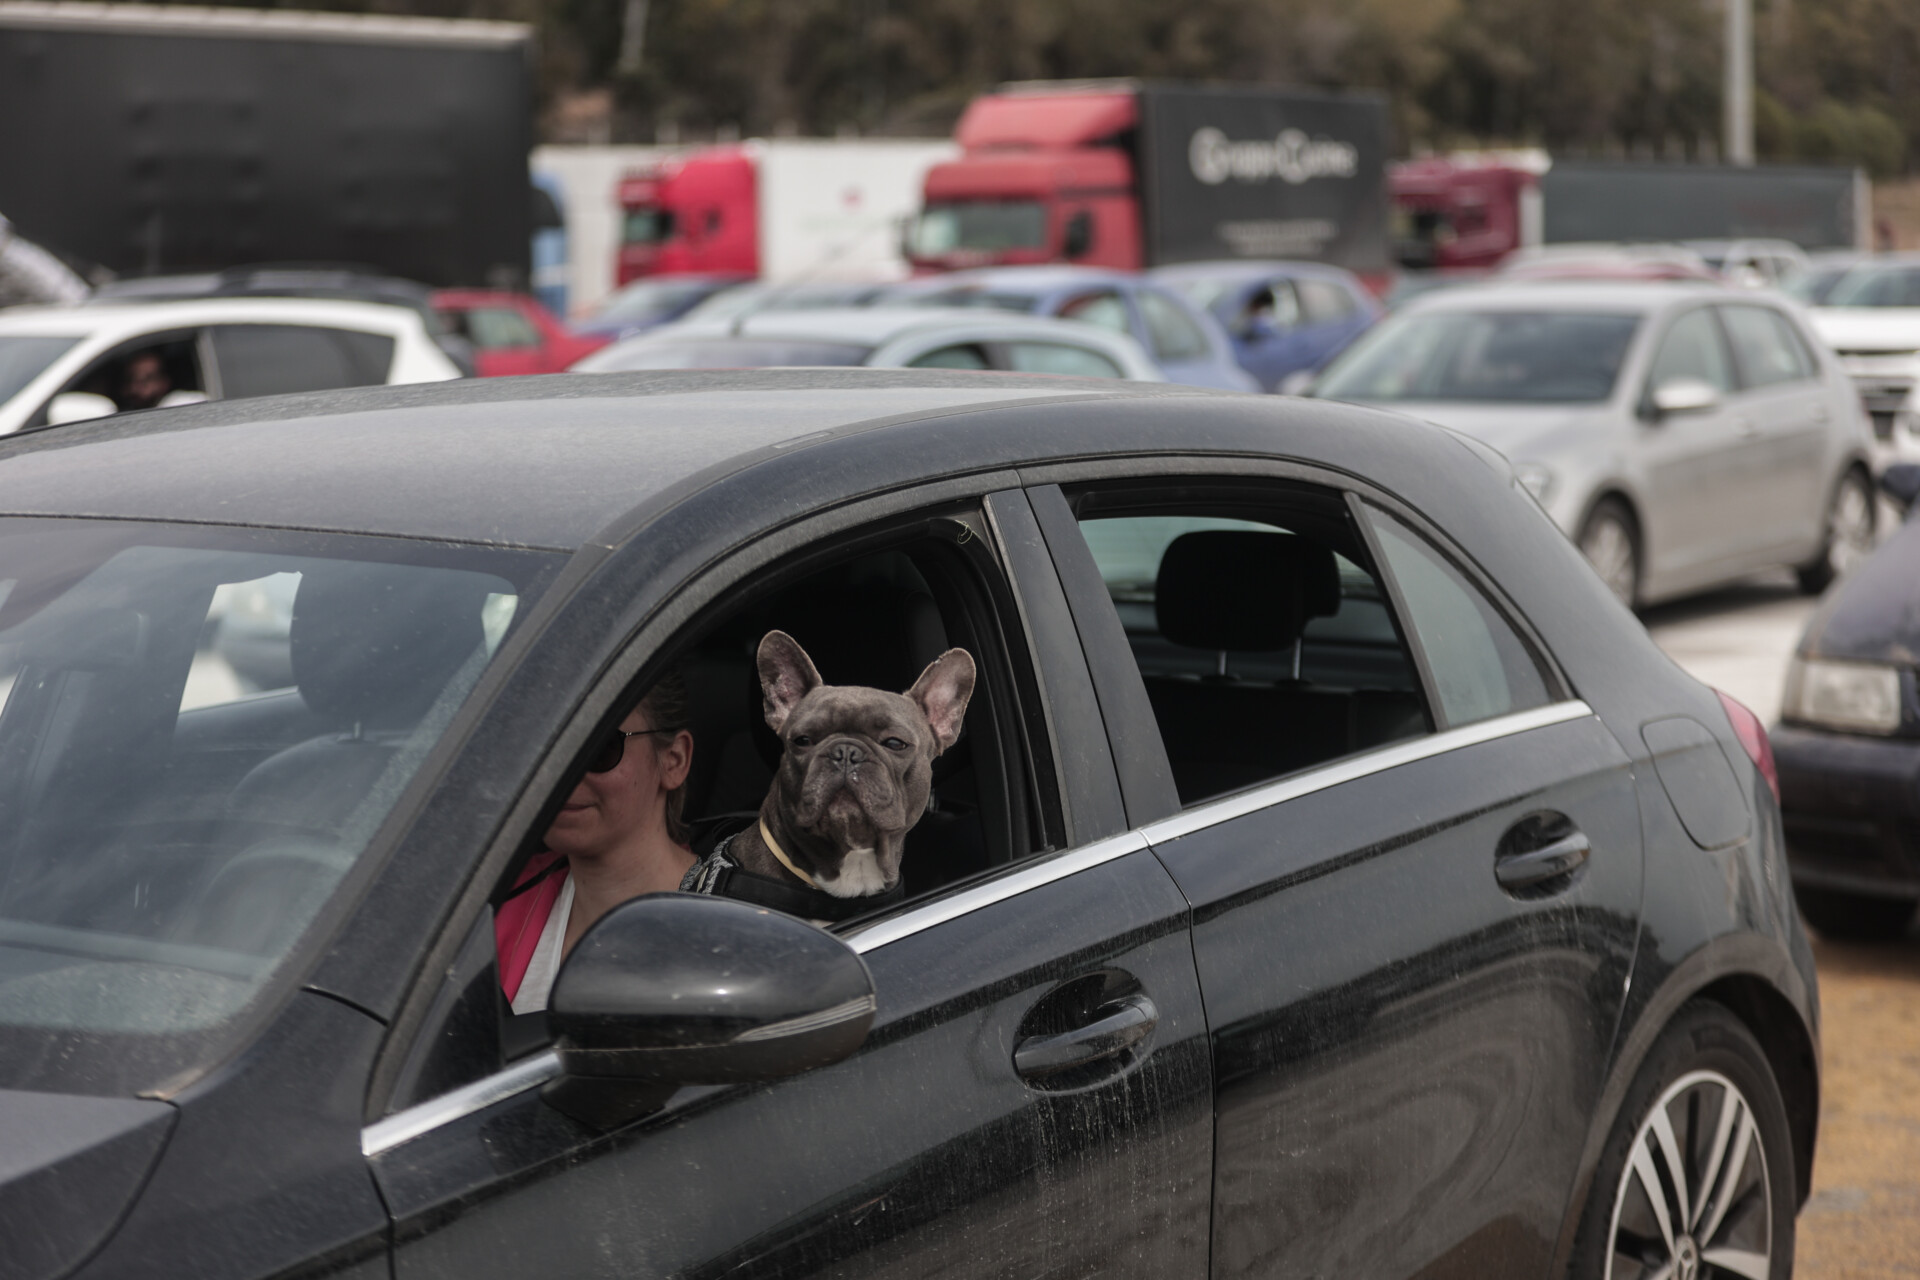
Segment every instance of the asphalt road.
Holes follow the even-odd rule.
[[[1920,1274],[1920,935],[1912,932],[1901,943],[1871,946],[1814,940],[1823,1009],[1824,1089],[1812,1195],[1799,1219],[1795,1275],[1801,1280],[1903,1280]],[[1814,602],[1794,592],[1790,578],[1782,575],[1647,612],[1650,634],[1685,668],[1753,708],[1769,725],[1777,718],[1785,666]]]

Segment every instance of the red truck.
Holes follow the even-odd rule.
[[[775,139],[702,148],[627,176],[618,188],[624,221],[616,274],[619,285],[650,275],[731,274],[781,281],[803,277],[863,279],[903,276],[907,268],[899,253],[898,225],[918,207],[921,181],[929,166],[954,153],[946,140]]]
[[[1387,267],[1385,166],[1387,121],[1385,99],[1371,94],[1326,94],[1261,87],[1192,87],[1124,82],[1036,82],[1005,86],[970,103],[955,129],[962,155],[927,172],[922,210],[907,230],[907,257],[919,271],[1060,261],[1127,269],[1213,259],[1313,259],[1372,275]]]
[[[1404,268],[1491,268],[1516,249],[1574,242],[1660,242],[1762,238],[1787,240],[1805,249],[1853,247],[1864,243],[1868,194],[1863,174],[1851,168],[1796,166],[1731,166],[1546,160],[1546,156],[1520,157],[1495,155],[1421,159],[1392,165],[1388,180],[1394,204],[1394,256]]]

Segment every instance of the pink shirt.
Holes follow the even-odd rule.
[[[569,872],[563,870],[546,878],[536,886],[509,899],[498,908],[495,922],[497,951],[502,988],[509,1002],[515,997],[536,951],[548,918],[561,893]],[[560,855],[544,850],[530,859],[515,883],[517,887],[533,880],[559,860]]]

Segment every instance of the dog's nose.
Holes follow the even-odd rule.
[[[844,740],[834,744],[828,753],[828,759],[837,768],[843,771],[851,770],[866,760],[866,753],[860,745],[854,742]]]

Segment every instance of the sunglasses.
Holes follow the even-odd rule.
[[[603,743],[587,761],[586,770],[592,773],[606,773],[618,767],[623,759],[627,740],[632,737],[659,734],[677,734],[683,730],[679,726],[635,731],[617,730]]]

